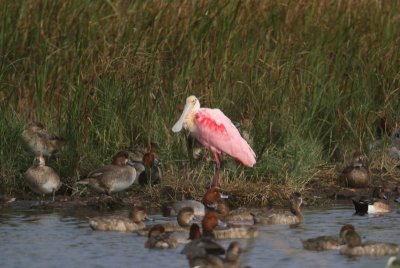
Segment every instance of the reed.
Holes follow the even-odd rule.
[[[200,179],[205,185],[212,173],[211,164],[190,163],[184,135],[174,136],[170,130],[187,96],[196,94],[204,107],[218,107],[250,133],[258,159],[256,167],[250,170],[235,169],[232,174],[257,183],[287,184],[297,188],[305,186],[320,166],[340,160],[343,152],[366,148],[375,137],[376,120],[383,115],[388,122],[397,123],[400,103],[399,88],[399,20],[397,11],[400,7],[398,1],[296,1],[282,0],[260,1],[122,1],[0,1],[0,61],[1,139],[0,143],[1,175],[0,193],[22,192],[23,186],[22,172],[30,165],[32,156],[23,146],[19,136],[26,121],[33,120],[42,121],[53,131],[65,136],[69,141],[67,149],[49,162],[71,186],[83,174],[102,163],[108,162],[117,149],[131,149],[137,145],[145,146],[151,140],[160,146],[159,156],[169,177],[183,180],[190,169],[201,170]]]

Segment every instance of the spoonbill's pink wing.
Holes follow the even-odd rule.
[[[240,161],[243,165],[251,167],[256,163],[255,154],[254,152],[247,142],[247,141],[242,138],[238,130],[227,116],[219,109],[215,109],[201,108],[195,115],[195,119],[196,129],[195,134],[200,143],[212,150],[216,150],[219,152],[223,152]]]

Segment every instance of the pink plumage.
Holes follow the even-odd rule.
[[[185,107],[180,118],[175,124],[172,129],[173,132],[179,132],[184,128],[190,131],[193,136],[204,146],[212,151],[214,155],[216,164],[216,171],[211,186],[218,186],[219,182],[219,177],[220,163],[218,153],[222,152],[231,156],[246,166],[251,167],[256,163],[256,156],[254,152],[247,142],[241,136],[239,132],[228,117],[223,112],[218,109],[200,108],[200,104],[198,100],[194,95],[187,98]]]
[[[200,143],[214,152],[223,152],[240,161],[245,166],[251,167],[256,163],[255,154],[251,147],[249,145],[241,136],[239,132],[228,117],[219,109],[200,108],[195,114],[195,119],[196,129],[191,133],[197,138]]]

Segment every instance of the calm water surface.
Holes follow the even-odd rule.
[[[49,211],[17,205],[0,211],[0,267],[150,267],[188,267],[187,260],[180,252],[183,246],[169,250],[149,250],[144,248],[145,238],[132,233],[104,232],[92,231],[88,225],[86,216],[95,216],[99,212],[80,210],[69,210]],[[340,205],[327,210],[304,210],[306,223],[296,229],[278,225],[261,226],[259,238],[252,240],[239,240],[245,251],[241,256],[242,263],[255,267],[385,267],[388,257],[369,257],[349,258],[341,255],[336,251],[311,252],[303,250],[300,239],[304,239],[322,235],[336,235],[343,224],[350,223],[354,224],[362,236],[367,240],[391,242],[400,243],[400,215],[394,211],[380,216],[353,216],[353,207]],[[225,240],[220,243],[226,247],[231,241]],[[119,211],[112,214],[125,214],[127,211]]]

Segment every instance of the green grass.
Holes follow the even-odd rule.
[[[32,119],[44,122],[50,130],[58,133],[70,140],[66,150],[49,163],[71,184],[83,173],[109,160],[118,149],[131,149],[138,144],[144,146],[151,140],[159,144],[164,168],[172,179],[185,177],[182,170],[189,162],[184,135],[173,135],[171,129],[187,96],[196,94],[204,107],[218,107],[234,121],[250,120],[245,126],[253,138],[253,146],[258,156],[258,163],[254,169],[246,170],[243,176],[250,180],[299,185],[305,184],[320,165],[335,161],[336,153],[366,148],[374,136],[378,114],[385,114],[388,122],[396,123],[400,106],[399,85],[399,34],[400,22],[397,11],[400,7],[398,1],[291,1],[285,0],[261,1],[31,1],[1,1],[0,6],[0,84],[1,116],[0,167],[0,193],[19,192],[24,185],[22,173],[31,165],[32,157],[19,138],[23,125]],[[205,183],[213,173],[209,163],[203,167],[192,163],[190,167],[202,171]]]

